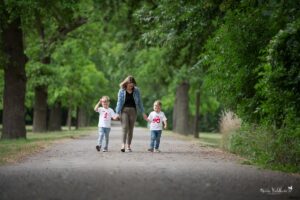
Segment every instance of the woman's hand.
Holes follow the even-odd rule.
[[[120,118],[119,114],[117,114],[112,118],[115,120],[119,120]]]

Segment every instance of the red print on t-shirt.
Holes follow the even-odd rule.
[[[105,112],[103,118],[106,119],[108,118],[108,112]]]
[[[160,119],[159,116],[157,116],[153,119],[153,123],[156,123],[154,122],[159,123],[160,123]]]

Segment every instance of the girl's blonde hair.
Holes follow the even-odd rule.
[[[153,105],[158,104],[161,108],[162,106],[162,104],[160,100],[156,100]]]
[[[106,100],[108,103],[110,100],[111,99],[107,96],[102,96],[101,101],[104,100]]]
[[[135,87],[137,85],[135,80],[133,76],[130,75],[124,79],[120,84],[120,88],[125,89],[127,86],[127,84],[132,83],[133,83]]]

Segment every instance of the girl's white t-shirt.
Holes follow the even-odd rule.
[[[99,107],[97,111],[98,113],[99,111],[99,120],[98,127],[102,127],[109,128],[111,127],[111,118],[115,116],[116,115],[114,111],[112,110],[114,109],[109,108],[107,109],[103,107]]]
[[[163,128],[163,121],[167,120],[167,119],[164,113],[160,111],[159,113],[158,113],[154,111],[153,111],[149,114],[148,118],[150,121],[150,130],[162,130]]]

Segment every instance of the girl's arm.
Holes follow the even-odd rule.
[[[150,123],[152,119],[151,118],[151,112],[147,118],[147,115],[146,114],[142,114],[144,115],[144,119],[148,122]]]
[[[113,109],[110,109],[111,115],[112,116],[111,119],[114,120],[118,120],[119,118],[119,114],[116,114]]]
[[[164,125],[164,129],[168,128],[167,127],[167,120],[165,120],[163,121]]]
[[[98,109],[101,102],[101,98],[98,103],[95,105],[94,110],[96,112],[98,112]]]
[[[146,114],[144,113],[143,112],[143,117],[146,121],[151,122],[148,118]]]

